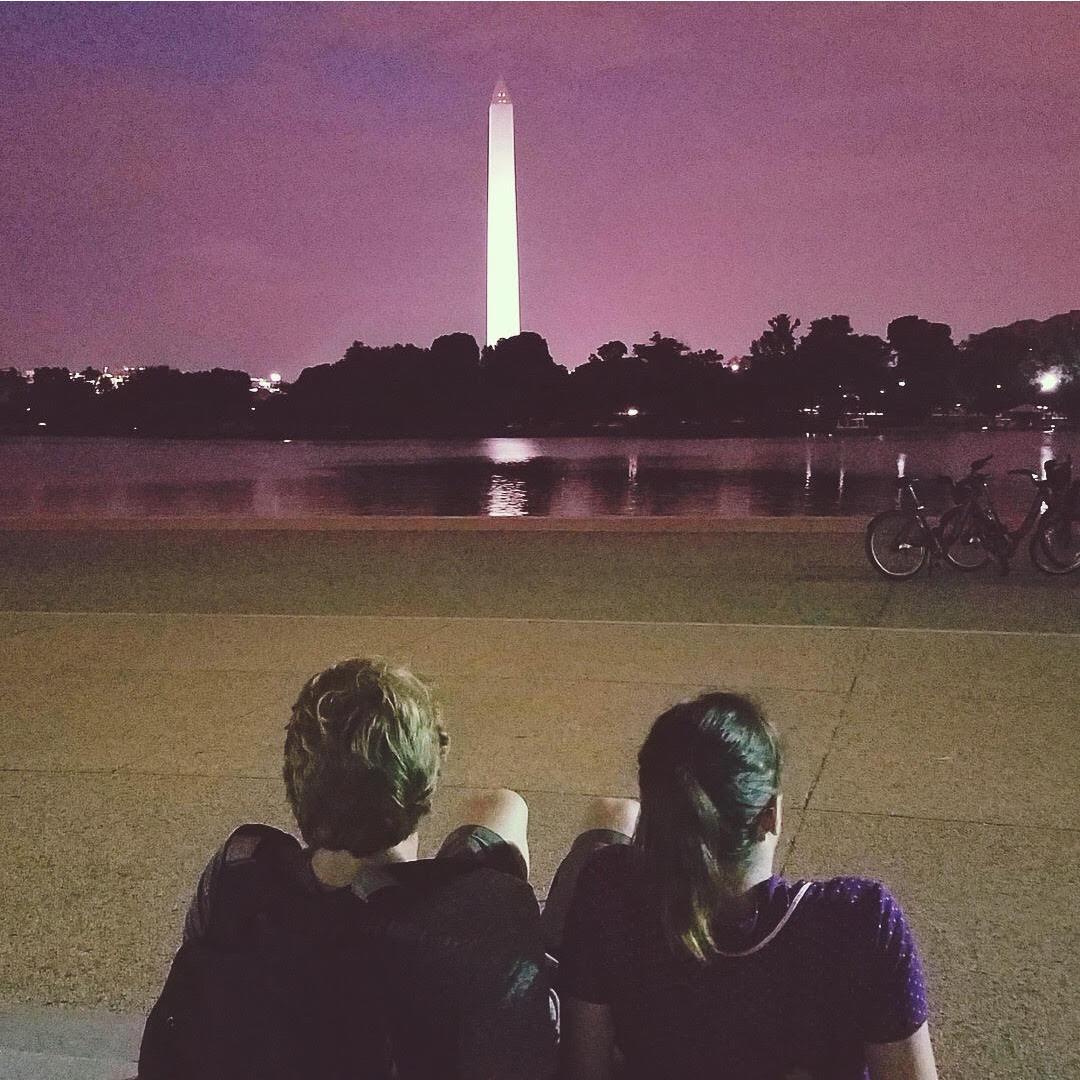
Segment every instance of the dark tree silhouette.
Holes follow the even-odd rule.
[[[34,370],[33,381],[29,389],[30,420],[34,424],[46,423],[49,433],[56,434],[84,433],[93,430],[94,388],[85,381],[72,379],[68,370],[63,367],[42,367]]]
[[[483,425],[480,396],[480,351],[474,336],[464,333],[455,333],[436,338],[432,343],[428,365],[431,391],[432,421],[430,430],[434,434],[450,434],[456,432],[481,430]]]
[[[565,402],[565,414],[576,429],[585,431],[623,423],[628,409],[636,408],[647,417],[653,405],[646,362],[637,356],[628,356],[625,344],[619,341],[603,344],[590,358],[588,362],[579,366],[570,374]]]
[[[208,372],[185,373],[163,366],[150,366],[133,371],[117,390],[107,396],[104,407],[111,420],[110,426],[122,431],[161,436],[199,435],[204,436],[245,434],[251,430],[253,423],[251,412],[255,403],[250,392],[250,378],[245,372],[216,368]]]
[[[634,344],[633,349],[634,355],[651,364],[671,363],[677,361],[690,352],[689,347],[677,339],[663,336],[657,329],[650,338],[648,343]]]
[[[30,425],[28,410],[30,406],[30,387],[21,373],[14,368],[0,369],[0,430],[11,430],[28,429]]]
[[[973,335],[957,348],[948,326],[910,314],[891,321],[887,340],[855,333],[848,315],[833,315],[813,320],[802,338],[795,337],[801,323],[784,312],[773,317],[734,370],[715,349],[696,350],[658,331],[631,349],[620,339],[603,343],[571,374],[555,362],[543,337],[528,331],[480,350],[471,334],[452,333],[436,338],[428,349],[403,343],[378,347],[355,341],[338,362],[306,368],[293,385],[281,384],[278,394],[255,386],[244,372],[221,369],[190,373],[152,365],[129,373],[116,390],[98,368],[88,367],[76,375],[61,367],[42,367],[28,380],[12,367],[0,372],[0,429],[6,432],[88,433],[339,438],[610,430],[657,434],[830,430],[843,410],[883,410],[889,424],[922,423],[936,406],[962,400],[987,415],[1031,400],[1080,415],[1080,310],[1039,321],[1027,320]],[[1036,380],[1053,370],[1061,386],[1049,394]]]
[[[795,355],[794,379],[803,407],[818,407],[821,422],[831,427],[844,411],[872,408],[879,404],[880,391],[885,385],[887,364],[890,354],[888,344],[874,335],[855,335],[847,315],[833,315],[812,321],[807,334],[799,342]]]
[[[890,379],[886,398],[889,419],[902,423],[914,423],[926,420],[934,407],[947,405],[956,399],[959,353],[952,340],[950,327],[946,324],[934,323],[910,314],[894,320],[888,324],[887,335],[896,357],[895,379]]]
[[[1043,321],[1025,320],[972,335],[960,347],[959,384],[965,397],[980,411],[990,413],[1021,403],[1035,402],[1080,408],[1080,310],[1074,310]],[[1063,378],[1061,387],[1054,395],[1040,392],[1036,380],[1041,373],[1054,369]]]
[[[795,357],[797,346],[795,331],[801,324],[799,319],[792,320],[789,314],[782,313],[770,318],[766,331],[751,343],[749,360],[746,370],[740,372],[747,387],[747,409],[772,417],[776,424],[786,426],[793,425],[802,404],[800,392],[795,379]]]
[[[617,361],[623,359],[627,354],[628,350],[627,346],[624,342],[617,340],[606,342],[598,348],[595,357],[602,361]]]
[[[499,424],[512,428],[526,428],[553,421],[558,417],[562,394],[568,374],[551,356],[545,338],[533,332],[524,332],[518,335],[500,340],[494,347],[486,346],[481,353],[481,379],[484,399],[490,416]]]

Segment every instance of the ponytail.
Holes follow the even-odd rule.
[[[753,848],[755,819],[779,791],[781,756],[777,735],[752,701],[736,694],[712,693],[671,708],[656,721],[638,755],[642,809],[634,842],[646,855],[659,883],[664,936],[673,952],[704,963],[717,952],[711,922],[735,897],[735,883]]]

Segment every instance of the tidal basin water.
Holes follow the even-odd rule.
[[[198,516],[203,515],[275,518],[316,515],[544,516],[705,515],[725,516],[870,515],[894,502],[898,473],[926,477],[922,490],[928,507],[941,509],[947,500],[945,489],[930,481],[940,473],[962,474],[973,459],[992,453],[993,492],[1001,510],[1021,513],[1033,493],[1029,480],[1005,475],[1009,468],[1039,470],[1047,458],[1080,451],[1080,433],[1031,431],[930,433],[769,439],[495,438],[476,440],[392,440],[357,443],[153,440],[97,438],[19,437],[0,439],[0,515]]]

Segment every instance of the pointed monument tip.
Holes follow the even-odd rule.
[[[497,81],[494,90],[491,101],[492,104],[511,104],[510,96],[504,79],[500,76]]]

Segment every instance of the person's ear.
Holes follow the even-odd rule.
[[[782,796],[778,792],[765,806],[759,813],[756,820],[755,837],[759,842],[763,840],[770,834],[779,836],[782,819]]]

